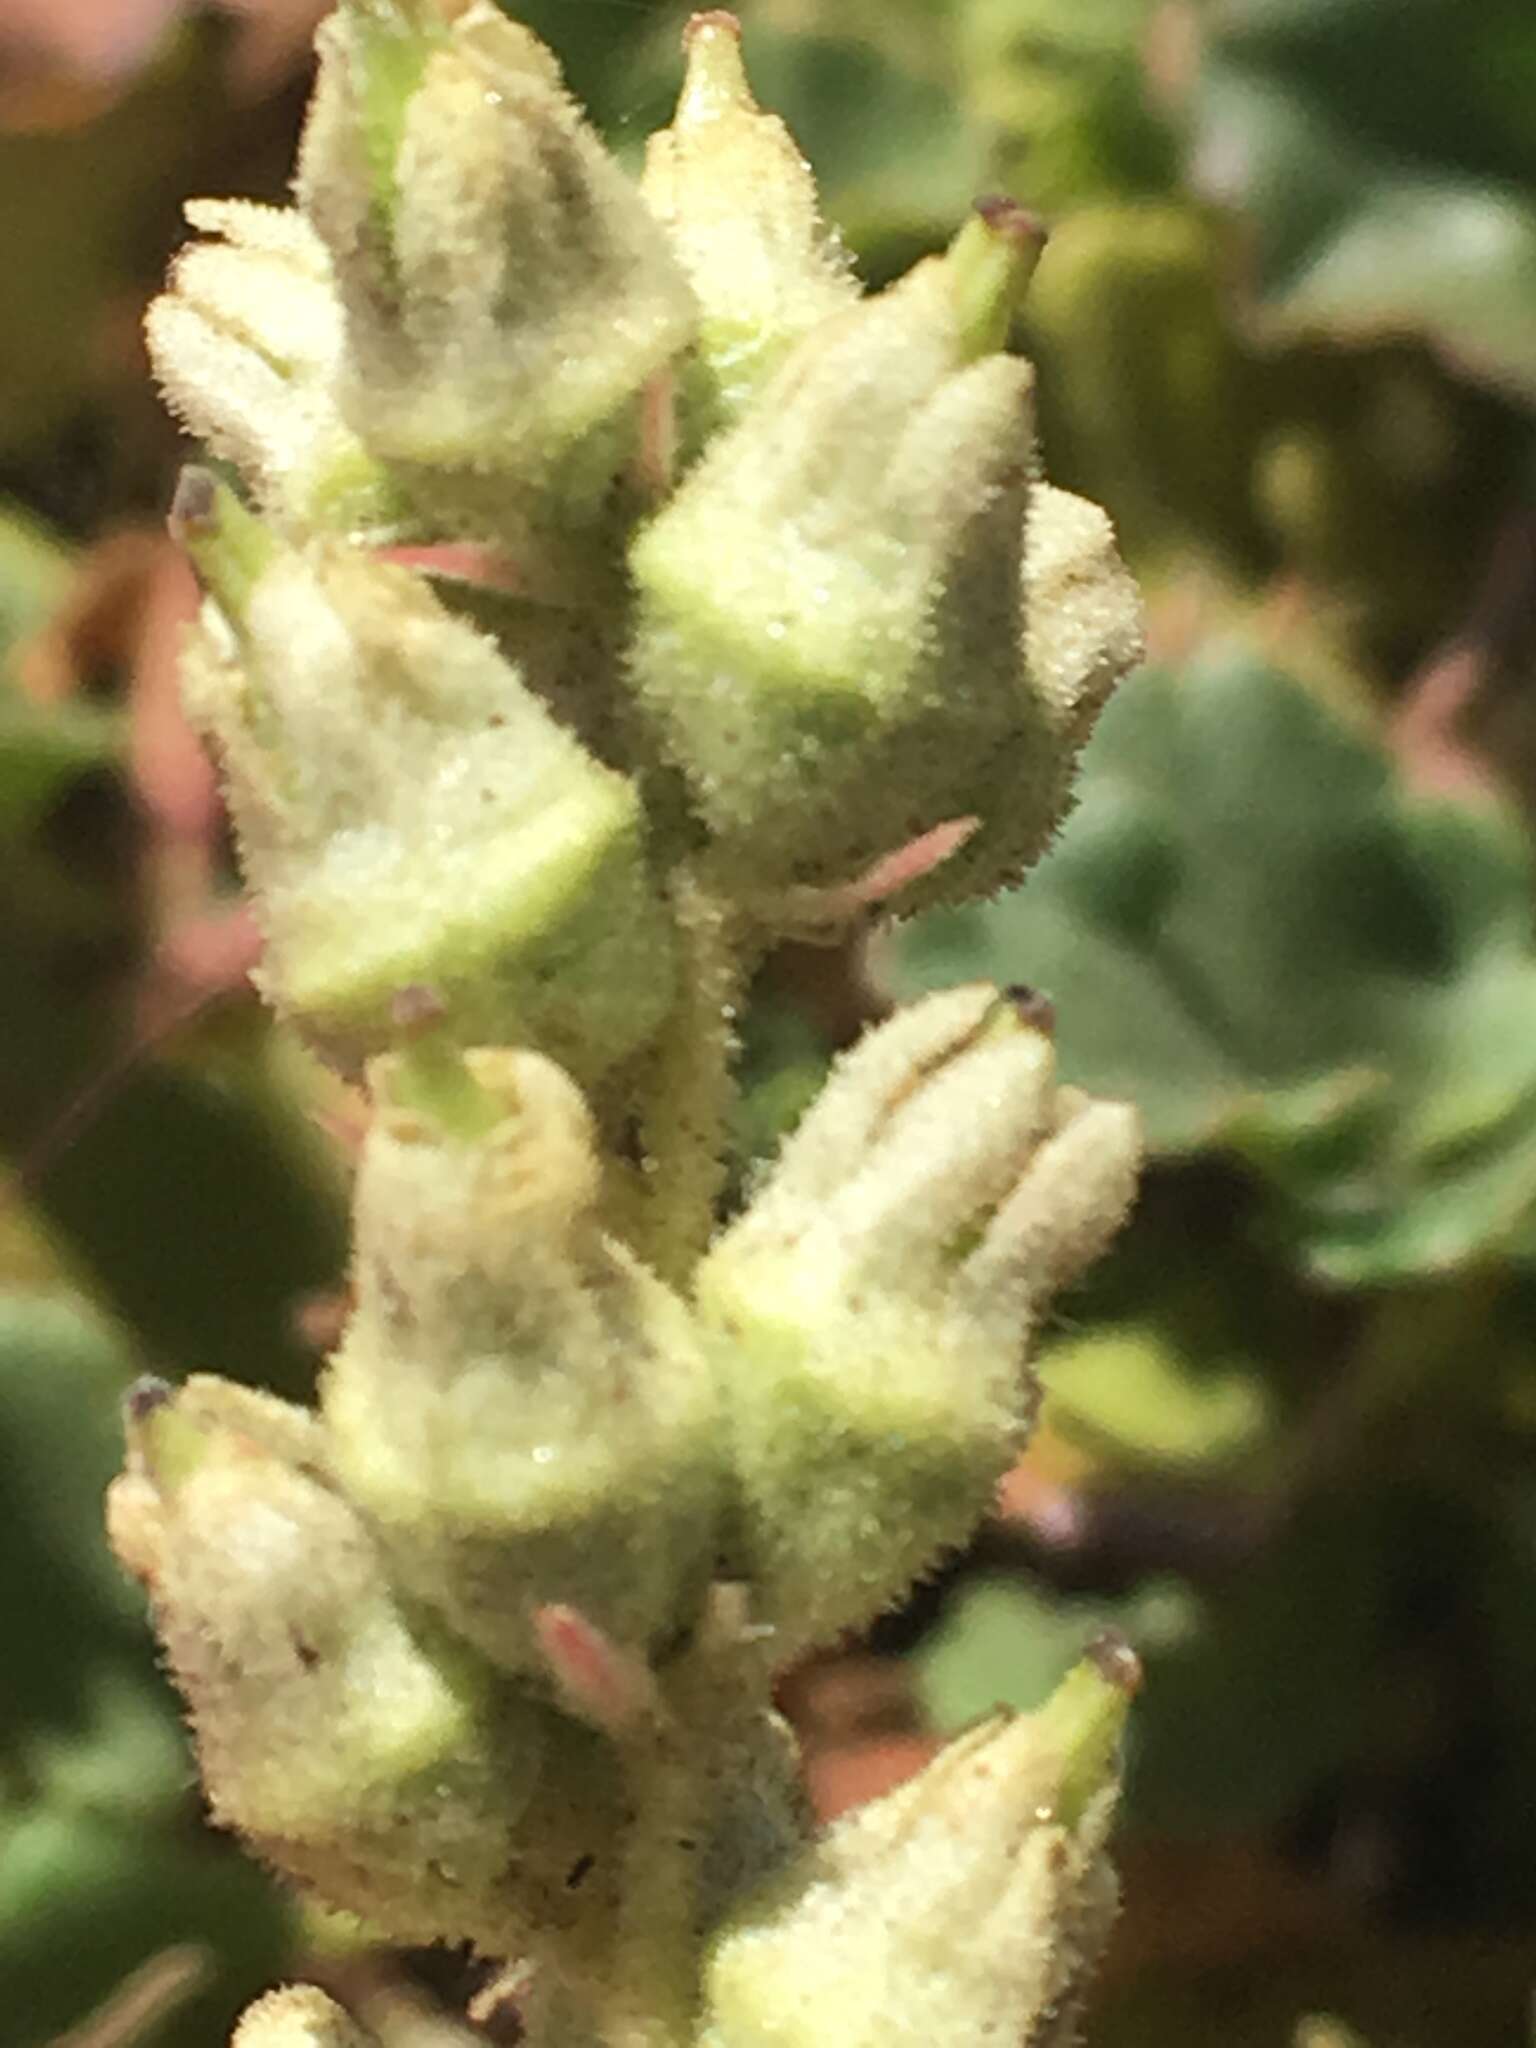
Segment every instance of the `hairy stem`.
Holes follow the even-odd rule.
[[[725,1171],[725,1135],[733,1094],[731,1071],[737,1003],[748,969],[740,924],[686,869],[675,878],[673,897],[681,953],[678,999],[661,1042],[648,1063],[639,1088],[637,1124],[644,1160],[645,1194],[636,1223],[636,1249],[667,1281],[685,1285],[709,1241]]]
[[[684,2048],[692,2038],[698,1995],[696,1909],[698,1857],[707,1823],[705,1788],[708,1782],[676,1732],[668,1731],[630,1757],[636,1816],[626,1845],[617,1930],[599,2003],[599,2032],[607,2048]]]

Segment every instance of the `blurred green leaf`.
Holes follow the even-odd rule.
[[[0,501],[0,680],[4,676],[15,645],[47,622],[66,594],[74,572],[70,553],[41,523],[16,504]]]
[[[1240,0],[1213,15],[1196,100],[1195,175],[1211,195],[1242,208],[1253,228],[1261,305],[1293,329],[1347,336],[1423,333],[1479,374],[1536,398],[1536,14],[1526,0],[1483,0],[1470,12],[1462,0]]]
[[[1192,1355],[1160,1327],[1147,1325],[1104,1325],[1051,1344],[1038,1368],[1048,1396],[1050,1422],[1061,1433],[1079,1439],[1109,1462],[1190,1472],[1228,1464],[1268,1440],[1274,1420],[1274,1404],[1259,1367],[1252,1362]]]
[[[1210,647],[1183,675],[1149,670],[1116,698],[1090,750],[1081,803],[1056,849],[1024,889],[981,910],[931,915],[896,932],[891,969],[902,994],[975,976],[1038,984],[1057,1002],[1063,1070],[1073,1081],[1141,1106],[1155,1147],[1178,1155],[1216,1144],[1240,1152],[1263,1174],[1299,1258],[1328,1281],[1358,1286],[1444,1273],[1482,1257],[1530,1249],[1536,1198],[1536,988],[1530,845],[1503,812],[1408,799],[1384,753],[1257,654],[1237,644]]]
[[[1023,1576],[978,1579],[960,1590],[915,1658],[923,1705],[942,1729],[960,1726],[1000,1704],[1026,1710],[1038,1704],[1096,1630],[1110,1624],[1125,1633],[1143,1659],[1147,1676],[1133,1715],[1127,1757],[1127,1812],[1135,1827],[1170,1833],[1225,1832],[1274,1825],[1331,1776],[1371,1754],[1391,1640],[1386,1522],[1376,1503],[1321,1503],[1216,1586],[1202,1588],[1175,1577],[1151,1578],[1128,1596],[1070,1597]]]
[[[0,2000],[7,2043],[34,2048],[85,2017],[129,1973],[170,1944],[206,1943],[214,1960],[207,1989],[145,2038],[145,2048],[200,2048],[226,2029],[237,2005],[283,1964],[290,1912],[261,1874],[195,1823],[192,1766],[171,1692],[154,1668],[142,1597],[108,1551],[103,1526],[103,1492],[121,1463],[120,1394],[136,1367],[130,1348],[110,1328],[69,1298],[14,1294],[0,1298],[0,1590],[7,1619],[7,1646],[0,1686]]]
[[[1275,1825],[1335,1774],[1374,1760],[1383,1748],[1381,1695],[1393,1651],[1390,1524],[1379,1503],[1346,1499],[1318,1502],[1220,1583],[1195,1594],[1185,1630],[1165,1644],[1145,1644],[1146,1684],[1138,1703],[1129,1760],[1128,1801],[1139,1825],[1160,1832],[1195,1834]]]
[[[1105,198],[1166,193],[1175,187],[1177,165],[1172,133],[1151,103],[1144,50],[1156,0],[1083,0],[1069,8],[1054,0],[971,0],[959,10],[957,31],[967,97],[977,116],[991,127],[995,180],[1030,205],[1057,212]]]
[[[15,699],[0,689],[0,841],[28,830],[53,798],[78,776],[114,762],[123,734],[122,721],[112,714],[76,703],[43,708]]]
[[[132,88],[96,114],[61,126],[0,128],[0,241],[7,267],[6,316],[0,323],[0,454],[35,451],[102,389],[111,357],[109,320],[115,297],[131,308],[135,282],[157,249],[174,235],[177,188],[228,102],[217,86],[217,32],[188,16]],[[124,349],[118,354],[125,380],[137,374],[133,357]]]
[[[56,1582],[66,1607],[91,1613],[95,1625],[109,1619],[126,1626],[135,1638],[142,1634],[143,1603],[108,1551],[102,1524],[102,1501],[106,1486],[121,1464],[120,1396],[138,1368],[130,1347],[78,1301],[41,1295],[0,1295],[0,1493],[7,1532],[4,1569],[25,1581],[40,1570]],[[70,1638],[56,1609],[35,1599],[18,1602],[11,1612],[29,1617],[39,1636],[59,1634],[69,1655],[86,1646]]]
[[[88,1285],[133,1332],[146,1358],[175,1371],[212,1370],[295,1394],[307,1390],[315,1360],[294,1319],[307,1294],[337,1285],[345,1263],[345,1218],[339,1190],[321,1145],[250,1059],[172,1065],[147,1057],[122,1066],[100,1020],[61,1016],[56,993],[42,974],[21,961],[0,983],[0,1152],[29,1167],[28,1196]]]
[[[213,1968],[207,1990],[143,2037],[142,2048],[204,2048],[226,2036],[238,2008],[281,1971],[291,1945],[291,1912],[259,1871],[234,1847],[193,1830],[131,1826],[60,1806],[38,1806],[0,1816],[0,1982],[9,2048],[42,2048],[58,2033],[84,2019],[129,1973],[171,1944],[206,1943]]]
[[[1135,559],[1156,565],[1175,557],[1187,569],[1190,549],[1228,566],[1250,565],[1260,555],[1250,472],[1259,411],[1259,379],[1230,321],[1222,272],[1225,260],[1215,225],[1187,204],[1143,200],[1081,207],[1055,230],[1026,305],[1024,323],[1029,352],[1038,363],[1042,437],[1054,481],[1112,507],[1117,529]]]
[[[1026,1577],[996,1574],[972,1578],[947,1602],[942,1620],[913,1654],[912,1665],[925,1715],[943,1732],[959,1729],[1000,1706],[1028,1712],[1042,1703],[1096,1632],[1111,1622],[1132,1636],[1141,1651],[1180,1640],[1198,1621],[1197,1605],[1183,1585],[1171,1579],[1150,1583],[1129,1600],[1061,1597]]]

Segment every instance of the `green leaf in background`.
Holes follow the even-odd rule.
[[[185,2008],[144,2037],[144,2048],[195,2048],[220,2036],[241,2001],[284,1965],[291,1938],[291,1910],[231,1843],[212,1837],[197,1822],[192,1768],[174,1699],[155,1667],[140,1594],[107,1549],[101,1516],[104,1488],[121,1463],[120,1396],[137,1367],[130,1346],[106,1324],[67,1296],[0,1293],[0,1588],[8,1634],[0,1686],[0,2002],[8,2048],[36,2048],[83,2019],[131,1972],[168,1947],[192,1944],[208,1951],[205,1987]]]
[[[1328,1282],[1358,1286],[1448,1273],[1473,1260],[1531,1249],[1536,1201],[1536,951],[1531,938],[1531,847],[1502,811],[1407,798],[1385,753],[1328,712],[1298,682],[1240,644],[1214,644],[1182,674],[1148,670],[1114,701],[1089,752],[1080,805],[1054,852],[1022,890],[980,910],[930,915],[895,933],[889,971],[901,995],[977,976],[1038,984],[1057,1002],[1063,1071],[1092,1090],[1139,1103],[1154,1147],[1174,1155],[1220,1145],[1247,1157],[1279,1199],[1284,1230],[1300,1260]]]
[[[1256,368],[1230,323],[1222,274],[1224,259],[1215,223],[1187,204],[1145,199],[1079,207],[1055,229],[1024,310],[1028,351],[1038,364],[1042,438],[1052,479],[1113,508],[1117,531],[1135,559],[1155,570],[1175,561],[1187,573],[1192,553],[1231,572],[1261,558],[1250,475],[1259,414]]]
[[[8,674],[16,648],[48,622],[65,599],[75,572],[71,554],[42,524],[19,507],[0,500],[0,844],[29,830],[47,805],[77,777],[113,762],[122,738],[122,721],[114,714],[84,703],[40,705],[23,696]]]
[[[36,1804],[25,1810],[0,1811],[0,1998],[5,1999],[7,2048],[41,2048],[88,2017],[128,1975],[170,1946],[206,1948],[209,1968],[204,1988],[192,2002],[135,2039],[135,2048],[202,2048],[225,2039],[239,2009],[292,1961],[292,1914],[270,1883],[234,1846],[186,1828],[131,1826],[65,1806]]]
[[[94,1295],[134,1331],[145,1361],[179,1372],[213,1370],[290,1393],[306,1392],[313,1375],[314,1353],[297,1328],[296,1313],[307,1295],[336,1285],[345,1265],[344,1216],[333,1164],[293,1103],[270,1085],[255,1044],[218,1060],[171,1064],[147,1057],[122,1064],[107,1019],[67,1008],[56,982],[37,962],[16,958],[0,983],[0,1156],[28,1168],[28,1203]]]
[[[1195,102],[1195,178],[1211,196],[1243,209],[1254,231],[1259,303],[1291,329],[1340,336],[1423,333],[1476,374],[1536,398],[1536,9],[1521,0],[1336,0],[1235,0],[1212,16]]]
[[[146,255],[174,233],[177,190],[196,160],[197,149],[228,110],[228,98],[218,89],[218,32],[189,16],[163,44],[153,64],[104,110],[61,127],[0,127],[0,240],[7,266],[6,315],[0,323],[0,456],[33,452],[110,382],[112,354],[105,341],[114,299],[131,309],[135,277]],[[116,359],[123,384],[144,374],[126,349]]]
[[[965,93],[975,113],[990,129],[994,179],[1033,206],[1058,212],[1103,199],[1172,192],[1178,180],[1173,132],[1153,107],[1146,72],[1147,45],[1156,10],[1155,0],[1081,0],[1070,8],[1055,0],[971,0],[958,11],[958,40]]]
[[[99,1317],[70,1296],[0,1292],[0,1492],[6,1536],[0,1556],[14,1602],[7,1600],[11,1644],[5,1686],[25,1680],[47,1643],[57,1649],[72,1678],[83,1643],[64,1621],[54,1601],[24,1595],[46,1573],[66,1608],[90,1608],[97,1624],[110,1619],[120,1637],[141,1640],[143,1603],[109,1553],[102,1524],[102,1495],[123,1460],[118,1401],[138,1368],[130,1346]],[[35,1654],[24,1649],[16,1630],[21,1622],[36,1632]]]
[[[1155,1323],[1137,1325],[1103,1324],[1051,1344],[1039,1365],[1051,1423],[1058,1432],[1084,1444],[1106,1462],[1191,1473],[1233,1463],[1270,1440],[1276,1408],[1261,1366],[1250,1360],[1214,1358],[1187,1350]]]
[[[958,1730],[1001,1705],[1030,1712],[1044,1701],[1096,1632],[1111,1623],[1130,1635],[1143,1656],[1181,1641],[1198,1625],[1197,1602],[1181,1582],[1170,1579],[1150,1583],[1128,1600],[1063,1596],[1024,1576],[995,1574],[972,1578],[947,1602],[942,1621],[913,1654],[912,1666],[925,1715],[940,1731]]]
[[[1147,1667],[1128,1750],[1127,1800],[1130,1825],[1155,1832],[1196,1835],[1274,1825],[1333,1774],[1370,1756],[1383,1720],[1379,1690],[1390,1668],[1389,1523],[1378,1502],[1319,1503],[1223,1581],[1207,1588],[1173,1576],[1148,1579],[1130,1596],[1070,1597],[1023,1575],[972,1580],[950,1601],[941,1624],[916,1652],[916,1672],[924,1708],[941,1729],[954,1729],[999,1705],[1035,1707],[1095,1630],[1111,1624],[1130,1639]]]
[[[17,504],[0,500],[0,680],[5,676],[14,648],[27,636],[44,626],[63,602],[74,576],[73,562],[69,551],[42,523]]]
[[[93,769],[109,766],[116,758],[122,737],[122,722],[112,714],[76,703],[42,707],[16,699],[0,685],[0,843],[31,828],[50,801],[74,780]]]

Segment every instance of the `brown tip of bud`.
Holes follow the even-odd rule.
[[[1042,249],[1049,238],[1049,228],[1039,216],[1006,195],[992,194],[980,197],[973,202],[973,210],[995,234],[1022,248]]]
[[[1128,1698],[1134,1697],[1140,1690],[1143,1680],[1143,1668],[1141,1660],[1129,1641],[1117,1630],[1105,1629],[1094,1636],[1085,1647],[1084,1654],[1104,1679]]]
[[[391,998],[390,1009],[391,1021],[399,1033],[412,1036],[431,1030],[440,1024],[449,1012],[441,994],[426,984],[411,984],[397,990]]]
[[[1004,996],[1012,1007],[1020,1022],[1049,1037],[1054,1035],[1056,1016],[1054,1005],[1050,998],[1027,984],[1018,983],[1007,986],[1003,991]]]
[[[741,22],[735,14],[726,9],[712,9],[695,13],[690,18],[683,29],[683,47],[687,51],[701,35],[713,32],[725,33],[739,40],[741,35]]]
[[[162,1378],[152,1375],[142,1375],[133,1381],[124,1394],[123,1401],[124,1414],[129,1424],[141,1424],[157,1411],[173,1400],[175,1391],[171,1384]]]
[[[685,78],[675,121],[684,128],[728,114],[736,116],[758,112],[745,72],[741,43],[741,27],[736,15],[722,9],[695,13],[684,28]]]
[[[189,535],[212,530],[217,524],[217,479],[209,469],[189,464],[180,473],[168,517],[168,525],[172,538],[180,545]]]

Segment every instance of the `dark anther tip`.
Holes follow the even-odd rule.
[[[1019,1020],[1049,1037],[1054,1033],[1056,1018],[1054,1004],[1048,996],[1027,984],[1017,983],[1007,986],[1003,991],[1004,997],[1012,1006]]]
[[[174,538],[209,529],[217,522],[217,479],[209,469],[196,465],[187,465],[180,473],[168,517],[169,530]]]
[[[439,992],[426,984],[411,984],[394,991],[390,1005],[391,1021],[400,1032],[411,1035],[421,1034],[439,1025],[447,1014],[447,1004]]]
[[[1007,195],[987,194],[973,201],[973,210],[994,233],[1022,246],[1042,248],[1049,238],[1049,228],[1041,217]]]
[[[1115,1629],[1105,1629],[1094,1636],[1085,1647],[1085,1654],[1105,1680],[1129,1697],[1133,1697],[1140,1689],[1143,1681],[1143,1666],[1140,1658],[1125,1636]]]
[[[170,1383],[156,1375],[142,1375],[133,1381],[126,1391],[123,1400],[124,1413],[130,1422],[140,1423],[173,1400],[175,1391]]]
[[[685,48],[701,33],[712,30],[723,31],[740,39],[741,25],[737,14],[725,9],[710,9],[694,13],[687,22],[684,29],[684,44]]]

